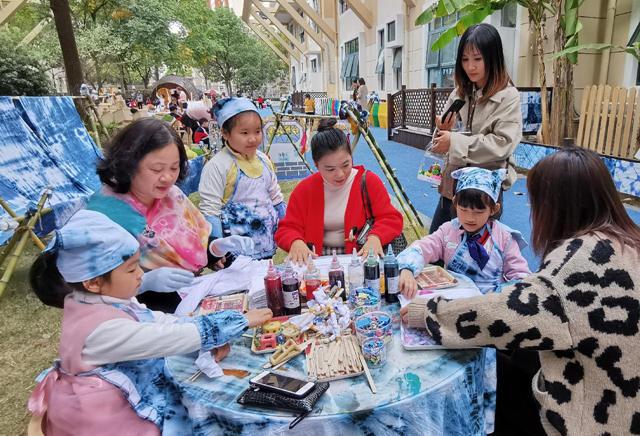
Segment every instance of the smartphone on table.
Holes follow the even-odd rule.
[[[294,378],[284,374],[276,372],[265,371],[250,380],[250,385],[254,386],[285,395],[297,398],[303,398],[315,387],[315,383],[300,379]]]

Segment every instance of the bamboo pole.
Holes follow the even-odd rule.
[[[402,209],[418,239],[422,238],[422,233],[420,229],[424,227],[419,215],[409,199],[392,169],[389,164],[383,152],[377,145],[374,138],[369,129],[365,129],[351,109],[345,105],[346,112],[351,119],[357,122],[360,133],[364,137],[372,152],[381,167],[395,194]]]
[[[41,197],[38,203],[36,210],[32,216],[30,216],[27,222],[20,225],[17,229],[12,239],[14,239],[18,241],[14,249],[12,244],[10,244],[11,251],[7,250],[5,254],[8,259],[5,271],[0,281],[0,298],[1,298],[15,269],[17,262],[21,255],[26,245],[27,240],[35,225],[40,218],[45,203],[51,195],[49,190],[46,190]]]

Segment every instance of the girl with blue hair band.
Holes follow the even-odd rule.
[[[99,212],[81,209],[56,234],[52,242],[31,267],[30,276],[32,288],[43,303],[64,309],[59,350],[59,359],[41,378],[29,400],[29,409],[34,415],[43,416],[42,425],[45,435],[89,434],[94,435],[119,434],[158,435],[162,432],[170,434],[190,434],[192,429],[171,376],[164,370],[164,357],[202,351],[195,364],[207,374],[214,376],[215,361],[223,358],[229,353],[229,341],[239,336],[249,327],[260,325],[272,317],[269,309],[251,310],[244,315],[235,311],[222,311],[202,316],[181,318],[149,310],[135,299],[144,274],[139,265],[140,254],[138,242],[132,235]]]
[[[475,167],[467,167],[454,171],[451,175],[457,182],[453,203],[458,217],[443,224],[433,233],[413,243],[397,256],[401,272],[399,284],[401,291],[410,300],[417,294],[417,283],[414,277],[420,273],[426,264],[443,261],[448,270],[467,276],[474,282],[483,294],[498,292],[506,281],[519,281],[531,273],[527,262],[519,251],[527,245],[519,232],[512,229],[492,217],[500,211],[499,196],[507,170],[501,169],[493,171]],[[484,362],[485,410],[495,410],[497,389],[496,368],[496,350],[486,349]],[[487,413],[488,429],[493,429],[494,413]]]
[[[530,269],[520,250],[526,246],[521,234],[493,218],[500,210],[499,195],[506,171],[502,169],[493,171],[475,167],[466,167],[453,172],[452,177],[457,180],[456,192],[453,203],[457,213],[457,218],[443,224],[433,233],[413,243],[397,256],[401,271],[400,278],[401,291],[409,299],[413,298],[417,291],[417,284],[414,277],[420,273],[426,264],[443,261],[448,270],[465,275],[474,281],[482,293],[498,290],[501,284],[507,281],[521,279],[530,274]]]
[[[270,258],[275,254],[276,248],[274,236],[279,220],[285,216],[286,207],[273,165],[267,156],[258,149],[263,142],[262,119],[251,101],[245,98],[227,98],[218,101],[214,109],[215,116],[220,126],[225,147],[208,162],[203,170],[199,186],[200,198],[200,209],[212,226],[212,235],[217,237],[235,235],[250,237],[255,245],[253,253],[246,253],[256,259]]]

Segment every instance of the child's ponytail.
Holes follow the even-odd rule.
[[[64,298],[76,288],[81,289],[85,288],[80,284],[70,284],[66,283],[58,270],[56,263],[58,254],[57,251],[45,251],[39,255],[31,267],[29,274],[29,279],[31,287],[34,292],[43,304],[54,307],[63,308],[64,302]]]

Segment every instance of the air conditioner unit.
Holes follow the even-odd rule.
[[[393,48],[400,47],[404,45],[404,17],[401,13],[397,15],[393,16],[385,23],[385,48]]]

